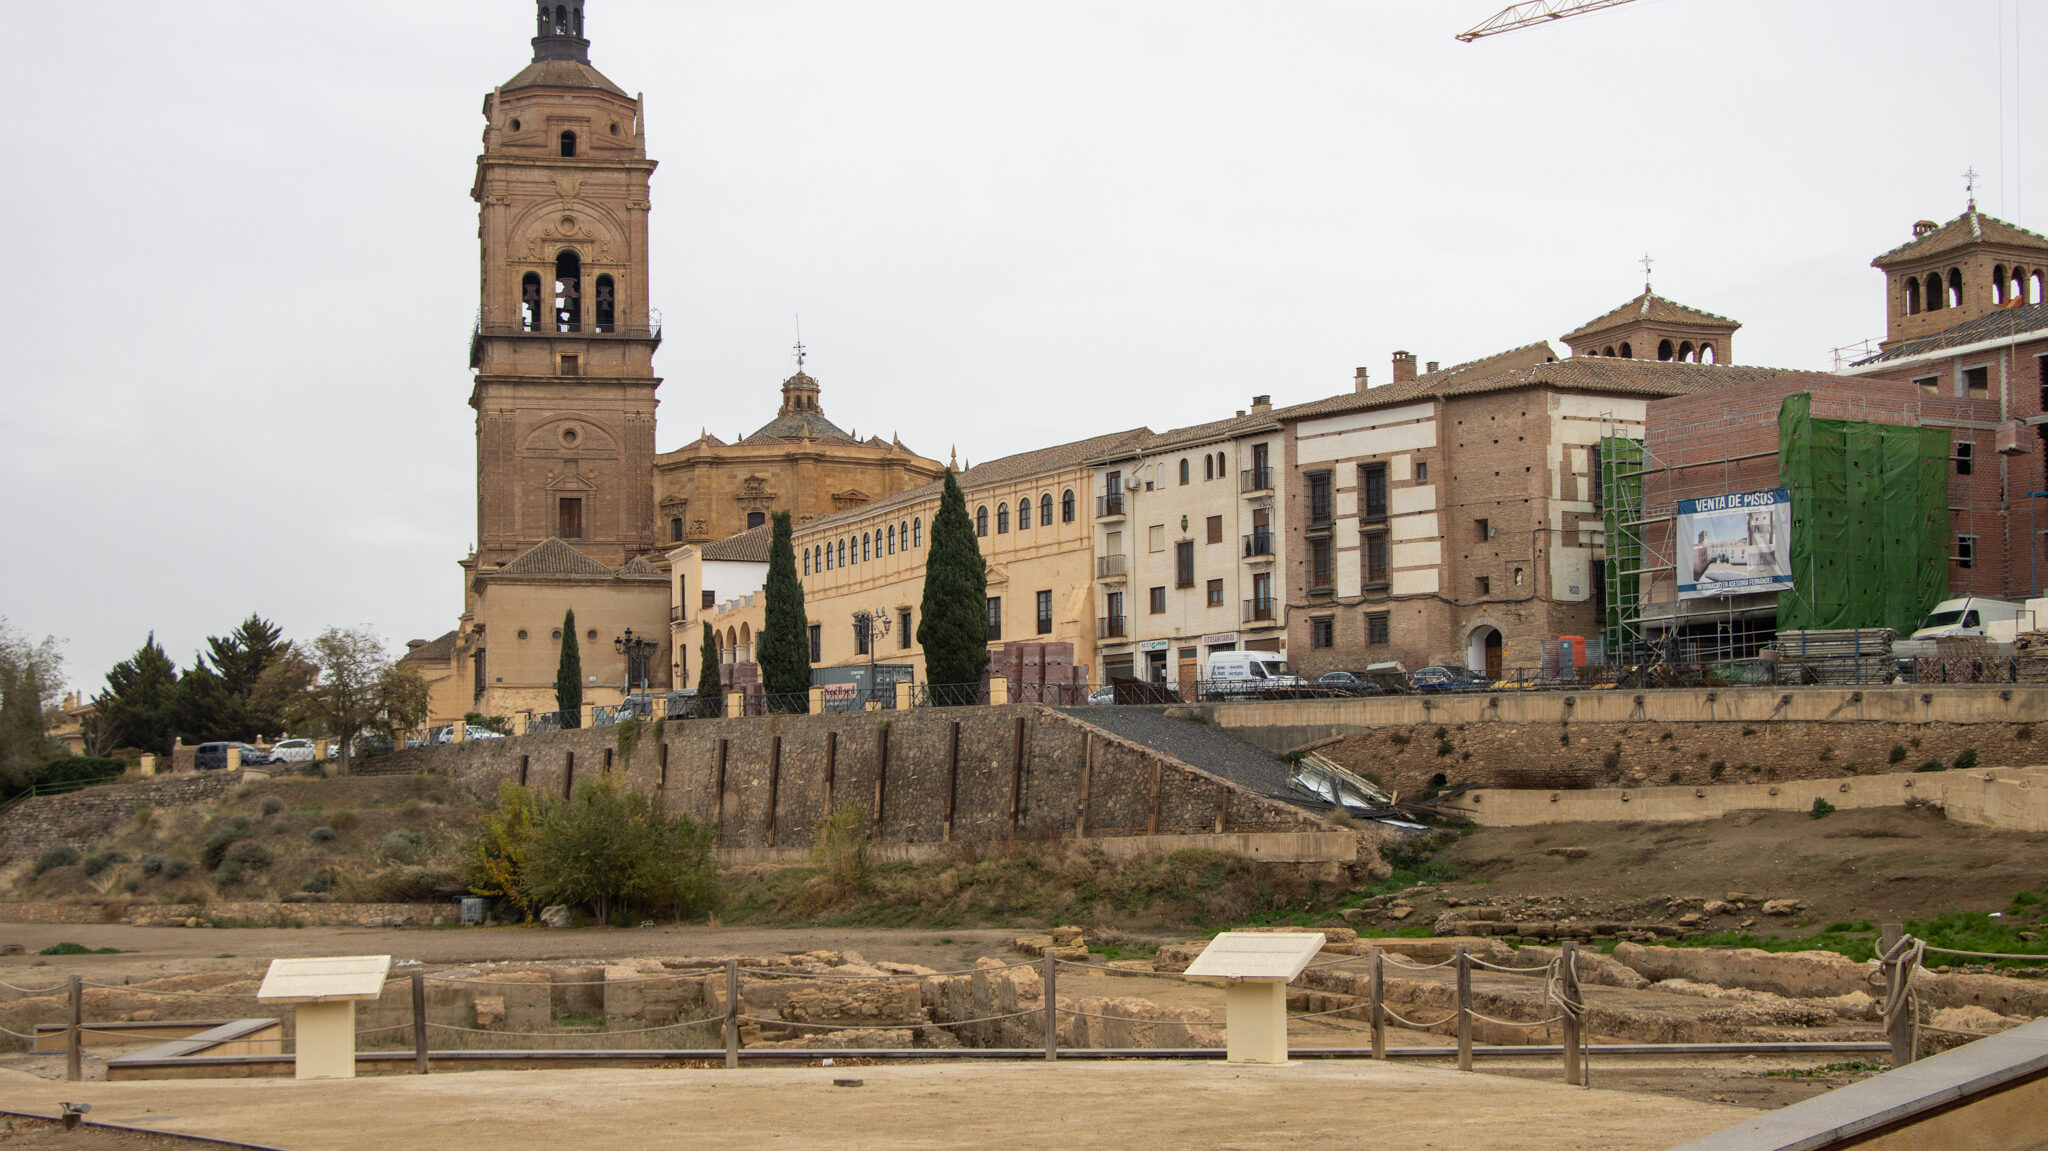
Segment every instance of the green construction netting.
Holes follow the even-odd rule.
[[[1630,439],[1607,436],[1600,441],[1598,482],[1602,493],[1605,535],[1605,652],[1625,652],[1639,636],[1624,634],[1624,621],[1640,617],[1640,590],[1644,551],[1641,527],[1643,496],[1643,443]]]
[[[1810,394],[1787,396],[1779,415],[1779,475],[1792,496],[1794,589],[1780,593],[1777,627],[1781,630],[1892,627],[1904,635],[1948,591],[1948,437],[1942,430],[1812,418]]]

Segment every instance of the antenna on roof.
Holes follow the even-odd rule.
[[[1645,294],[1651,293],[1651,269],[1654,262],[1651,256],[1646,252],[1638,262],[1643,266],[1645,274]]]

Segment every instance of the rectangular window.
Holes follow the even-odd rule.
[[[1428,463],[1424,461],[1419,461],[1414,464],[1413,476],[1415,484],[1424,484],[1428,482]]]
[[[1148,547],[1150,552],[1157,553],[1165,551],[1166,542],[1166,529],[1164,525],[1153,525],[1148,528]]]
[[[1207,544],[1217,544],[1223,542],[1223,516],[1215,515],[1206,518]]]
[[[558,362],[558,374],[562,376],[580,376],[580,357],[576,355],[565,355],[561,356]]]
[[[1308,473],[1306,477],[1308,487],[1309,507],[1309,527],[1328,525],[1333,519],[1331,473],[1324,471]]]
[[[1207,607],[1219,607],[1224,605],[1224,581],[1220,579],[1212,579],[1207,581]]]
[[[1310,618],[1310,643],[1312,648],[1327,649],[1334,646],[1334,617],[1325,615]]]
[[[670,522],[670,530],[671,542],[681,542],[683,538],[683,520],[679,517],[671,517]]]
[[[1195,581],[1194,544],[1190,539],[1176,542],[1176,588],[1193,588]]]
[[[1104,555],[1120,555],[1123,551],[1122,533],[1118,530],[1105,533],[1105,540]]]
[[[715,590],[708,589],[701,592],[701,609],[708,611],[715,608],[717,602]]]
[[[863,625],[860,621],[856,620],[853,625],[855,644],[855,654],[864,656],[870,654],[871,642],[871,629]]]
[[[1921,393],[1930,396],[1938,394],[1939,376],[1927,376],[1914,379],[1913,383],[1918,386]]]
[[[1002,637],[1002,601],[1000,596],[987,598],[987,611],[989,628],[987,637],[990,642],[999,641]]]
[[[1491,590],[1490,581],[1490,577],[1486,576],[1477,576],[1475,579],[1475,587],[1478,594],[1482,596],[1489,595]]]
[[[1149,589],[1149,609],[1152,614],[1163,614],[1165,610],[1166,596],[1166,590],[1164,586],[1156,586]]]
[[[1974,567],[1974,555],[1978,537],[1971,535],[1958,535],[1957,540],[1955,561],[1959,567],[1967,569]]]
[[[1390,641],[1390,612],[1372,612],[1365,615],[1365,623],[1366,641],[1368,645],[1387,645]]]
[[[559,497],[558,502],[558,515],[557,536],[562,539],[580,539],[583,535],[583,500],[579,497]]]
[[[906,650],[911,648],[913,640],[912,617],[911,609],[900,609],[898,621],[899,648]]]
[[[1261,572],[1253,575],[1252,598],[1246,603],[1245,622],[1269,621],[1275,618],[1272,592],[1271,573]]]
[[[1368,463],[1359,466],[1360,503],[1362,516],[1369,520],[1384,520],[1388,514],[1387,467],[1385,463]]]
[[[1043,635],[1052,633],[1053,627],[1052,592],[1048,590],[1041,590],[1036,593],[1037,621],[1037,634]]]
[[[807,627],[809,645],[810,659],[814,664],[822,661],[822,625],[812,624]]]
[[[1962,374],[1963,389],[1960,394],[1966,398],[1979,399],[1989,398],[1989,366],[1966,368]]]
[[[1480,518],[1475,520],[1476,539],[1481,542],[1485,542],[1494,538],[1494,531],[1488,519]]]
[[[1389,534],[1384,529],[1361,533],[1363,582],[1366,588],[1383,587],[1389,583]]]
[[[1954,453],[1953,457],[1955,473],[1960,476],[1973,474],[1973,444],[1968,441],[1958,441],[1954,446]]]
[[[1329,537],[1318,537],[1308,540],[1309,560],[1308,587],[1311,593],[1321,592],[1326,593],[1333,590],[1333,551]]]

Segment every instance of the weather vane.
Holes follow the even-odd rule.
[[[797,340],[793,346],[799,371],[801,372],[804,366],[806,358],[806,350],[801,338],[800,315],[796,323]]]
[[[1645,292],[1650,291],[1651,283],[1651,269],[1654,261],[1650,255],[1646,252],[1642,258],[1638,261],[1644,268],[1645,274]]]
[[[1979,175],[1971,165],[1963,175],[1966,181],[1966,189],[1969,199],[1969,205],[1973,210],[1975,206],[1974,193],[1974,184]]]

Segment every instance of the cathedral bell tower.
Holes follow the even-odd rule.
[[[615,567],[656,548],[651,480],[658,385],[651,358],[661,339],[647,302],[649,181],[656,164],[646,157],[642,104],[589,65],[583,2],[538,4],[532,63],[484,99],[485,130],[472,193],[480,208],[480,309],[471,344],[477,435],[478,546],[473,571],[482,576],[549,538],[560,538],[595,561]]]

